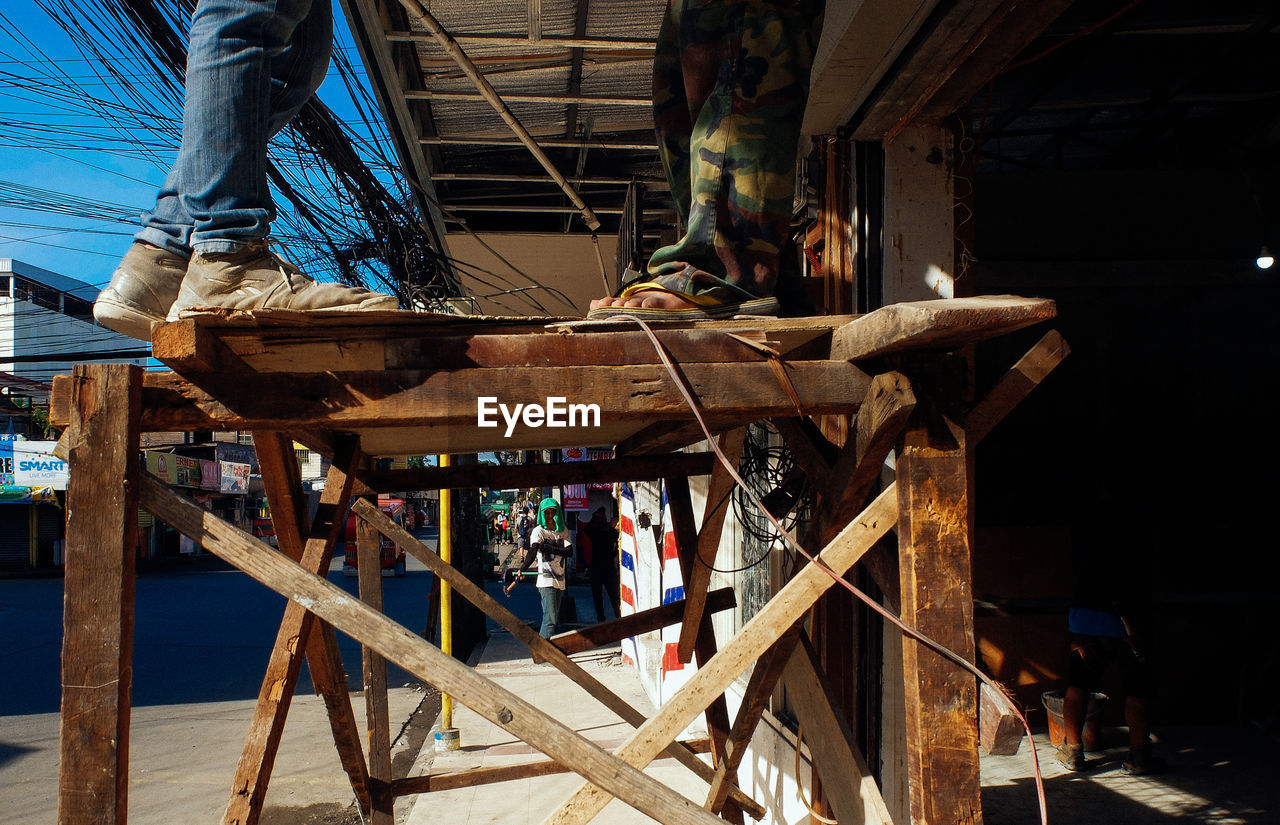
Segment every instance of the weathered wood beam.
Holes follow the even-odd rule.
[[[972,444],[978,443],[1069,354],[1070,348],[1057,330],[1050,330],[1005,374],[980,402],[971,409],[965,417],[964,426],[968,441]]]
[[[244,572],[305,608],[362,644],[368,644],[415,675],[463,701],[483,717],[541,750],[573,766],[574,770],[647,815],[671,825],[717,825],[720,820],[661,783],[604,751],[537,707],[448,656],[413,632],[351,597],[345,591],[288,560],[273,549],[177,495],[158,479],[143,477],[140,484],[142,506]]]
[[[611,332],[585,331],[557,334],[534,331],[482,333],[409,327],[393,338],[370,338],[346,327],[290,336],[293,328],[220,329],[217,335],[238,352],[249,367],[265,372],[330,370],[348,372],[369,370],[498,368],[562,366],[623,366],[639,363],[661,363],[645,333],[624,328]],[[702,363],[762,361],[763,356],[731,337],[726,331],[711,329],[656,330],[654,334],[678,363]],[[830,329],[800,328],[792,330],[743,330],[735,334],[784,347],[787,352],[801,348],[813,358],[826,356],[821,342],[829,341]],[[163,349],[159,353],[169,359],[183,352]],[[199,324],[199,317],[177,322],[181,324]]]
[[[258,374],[210,377],[207,383],[216,393],[208,392],[171,373],[149,373],[144,376],[144,428],[153,431],[204,429],[339,429],[439,425],[476,427],[478,418],[476,387],[491,388],[502,403],[546,403],[550,386],[565,399],[599,399],[602,422],[687,420],[688,406],[665,369],[657,364],[625,367],[482,369],[447,372],[399,371],[354,373]],[[795,415],[795,404],[779,385],[768,364],[684,364],[681,371],[710,417]],[[807,414],[846,411],[864,395],[870,377],[849,362],[825,362],[792,362],[787,368]],[[505,427],[495,405],[491,417],[495,439],[504,437]],[[65,422],[66,409],[55,395],[50,419]],[[513,432],[525,434],[532,428],[522,423]]]
[[[682,567],[687,577],[685,592],[685,611],[678,646],[678,659],[685,664],[692,660],[694,647],[699,635],[712,571],[715,565],[725,518],[730,508],[729,499],[736,484],[735,479],[719,460],[712,469],[700,531],[697,537],[696,552],[687,552],[693,548],[682,547],[688,554],[686,562]],[[746,427],[741,427],[720,436],[718,444],[720,452],[735,470],[740,459],[746,436]]]
[[[72,470],[67,493],[67,557],[64,580],[61,707],[57,783],[57,821],[66,825],[124,825],[127,819],[138,500],[141,368],[131,365],[76,365],[68,379],[68,428],[62,443]]]
[[[944,427],[941,417],[920,415],[907,431],[895,462],[899,513],[900,620],[972,663],[974,656],[970,489],[971,469],[962,430]],[[907,732],[907,764],[911,821],[917,825],[981,822],[976,686],[976,677],[932,649],[907,639],[903,647]]]
[[[668,504],[672,519],[672,526],[685,593],[682,632],[689,626],[689,596],[699,543],[691,497],[687,478],[666,478]],[[710,702],[704,714],[712,745],[713,765],[720,766],[724,761],[726,744],[731,730],[726,700],[723,695]],[[710,615],[700,608],[694,650],[700,667],[713,657],[716,651],[716,643]],[[740,455],[742,443],[738,436],[745,436],[745,429],[740,428],[721,438],[721,450],[735,450],[733,442],[737,442],[736,452]],[[723,815],[728,821],[742,825],[742,811],[735,805],[728,803]],[[712,474],[710,488],[724,487],[723,481],[716,483],[717,476],[725,476],[722,465],[718,464]],[[713,501],[709,493],[705,506],[704,524],[712,517]],[[705,583],[701,601],[705,608]],[[731,776],[732,784],[736,787],[736,776]],[[730,459],[736,464],[737,456]]]
[[[902,352],[930,349],[949,349],[999,336],[1056,317],[1056,306],[1052,300],[1011,296],[976,296],[972,297],[898,303],[883,307],[851,321],[833,333],[831,358],[856,361]]]
[[[814,602],[834,584],[834,578],[811,562],[799,571],[706,665],[700,667],[684,686],[615,753],[633,767],[646,765],[699,713],[753,662],[799,620]],[[820,560],[838,576],[843,574],[897,522],[897,489],[891,484],[860,516],[849,524],[821,553]],[[596,815],[609,801],[609,791],[591,785],[581,787],[544,821],[545,825],[581,825]]]
[[[586,692],[629,724],[637,728],[645,722],[645,716],[611,691],[566,654],[546,640],[473,582],[392,521],[375,506],[364,500],[357,500],[352,508],[361,518],[366,519],[385,535],[425,565],[436,576],[450,584],[457,594],[468,600],[529,648],[533,654],[550,663]],[[707,782],[712,779],[712,769],[679,743],[670,743],[667,752]],[[734,798],[743,808],[758,818],[764,817],[764,808],[740,791]]]
[[[370,778],[372,810],[369,820],[373,825],[392,825],[394,818],[394,798],[391,791],[392,766],[389,707],[388,702],[386,661],[378,651],[367,645],[362,645],[363,680],[366,711],[366,735],[368,743],[368,766]],[[380,614],[383,610],[381,536],[364,518],[357,521],[357,567],[359,598],[368,606]]]
[[[892,819],[881,794],[856,744],[848,722],[820,667],[817,654],[807,638],[801,637],[799,646],[790,657],[783,677],[789,699],[812,755],[812,763],[822,781],[823,791],[839,822],[859,822],[865,825],[892,825]]]
[[[259,820],[291,701],[294,695],[302,661],[314,618],[303,606],[291,600],[286,606],[269,659],[255,709],[236,771],[228,803],[222,818],[223,825],[255,825]],[[326,486],[299,561],[287,560],[289,564],[317,573],[328,570],[335,544],[344,526],[340,516],[345,511],[353,478],[349,471],[358,463],[358,452],[348,440],[326,477]],[[297,517],[285,510],[285,519]],[[199,542],[201,536],[188,534]]]
[[[602,622],[577,630],[557,634],[549,640],[565,654],[578,653],[666,627],[680,621],[684,611],[684,600],[678,600],[616,619]],[[725,587],[709,592],[707,601],[706,612],[713,613],[737,607],[736,597],[732,587]]]
[[[350,780],[353,792],[362,811],[368,815],[371,805],[368,769],[334,633],[327,624],[313,620],[305,641],[306,659],[315,691],[323,698],[340,760]],[[253,433],[254,443],[273,520],[278,548],[291,560],[302,561],[307,538],[311,533],[308,504],[302,489],[301,473],[290,435],[277,431],[258,431]],[[351,461],[352,446],[347,439],[338,438],[334,443],[338,445],[338,462]]]
[[[509,487],[551,486],[574,483],[590,483],[651,480],[671,476],[707,475],[716,461],[714,455],[708,453],[671,453],[671,454],[555,464],[534,464],[510,466],[468,465],[387,471],[365,471],[360,477],[370,488],[380,491],[451,489],[498,486]]]
[[[979,742],[984,751],[991,755],[1012,755],[1018,753],[1024,733],[1023,724],[1009,704],[1009,700],[988,684],[984,683],[980,686],[979,726]]]
[[[392,792],[396,797],[476,786],[570,772],[571,769],[554,760],[537,760],[520,764],[487,766],[466,770],[397,779],[392,782]],[[678,744],[695,753],[706,753],[710,747],[709,739],[685,740]],[[655,761],[670,757],[664,754]]]

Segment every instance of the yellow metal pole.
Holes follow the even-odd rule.
[[[451,529],[451,490],[442,487],[439,494],[438,541],[438,555],[445,564],[452,564]],[[453,702],[450,694],[441,694],[441,719],[440,728],[436,735],[436,751],[459,749],[459,736],[453,725]],[[440,583],[440,613],[441,651],[447,655],[452,655],[452,588],[443,579]],[[450,466],[450,456],[441,454],[438,458],[438,467]]]

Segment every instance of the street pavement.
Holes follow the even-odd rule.
[[[137,579],[131,742],[130,821],[136,825],[171,825],[178,810],[186,822],[216,822],[222,813],[286,600],[218,559],[207,557],[173,559],[144,566]],[[0,578],[0,821],[54,822],[56,808],[63,582],[60,577]],[[322,701],[313,695],[305,667],[291,708],[266,803],[265,825],[292,822],[341,822],[348,817],[352,793],[337,758]],[[390,663],[388,673],[393,738],[400,734],[397,764],[411,765],[434,714],[416,737],[404,726],[428,694],[418,679]],[[410,557],[407,576],[383,578],[385,613],[414,631],[424,630],[432,575]],[[363,718],[360,647],[356,642],[337,634],[358,718]],[[354,594],[358,580],[344,576],[336,559],[328,580]],[[435,530],[419,531],[419,537],[434,547]]]

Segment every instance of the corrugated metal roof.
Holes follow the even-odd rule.
[[[456,41],[524,128],[536,138],[559,173],[579,184],[578,193],[600,215],[604,231],[615,231],[630,177],[661,178],[651,116],[652,48],[667,4],[661,0],[433,0],[423,6]],[[423,161],[414,174],[425,189],[434,189],[447,226],[465,221],[471,228],[522,231],[586,231],[586,224],[575,218],[570,198],[565,195],[431,32],[395,0],[349,0],[353,30],[363,27],[367,40],[390,43],[390,60],[365,59],[371,71],[379,74],[390,98],[398,98],[387,110],[401,109],[392,124],[409,152],[419,151]],[[529,176],[528,180],[475,179],[514,175]],[[568,211],[527,211],[529,205]]]

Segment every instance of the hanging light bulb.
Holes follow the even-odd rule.
[[[1255,263],[1258,268],[1262,270],[1268,270],[1274,265],[1275,259],[1265,244],[1261,248]]]

